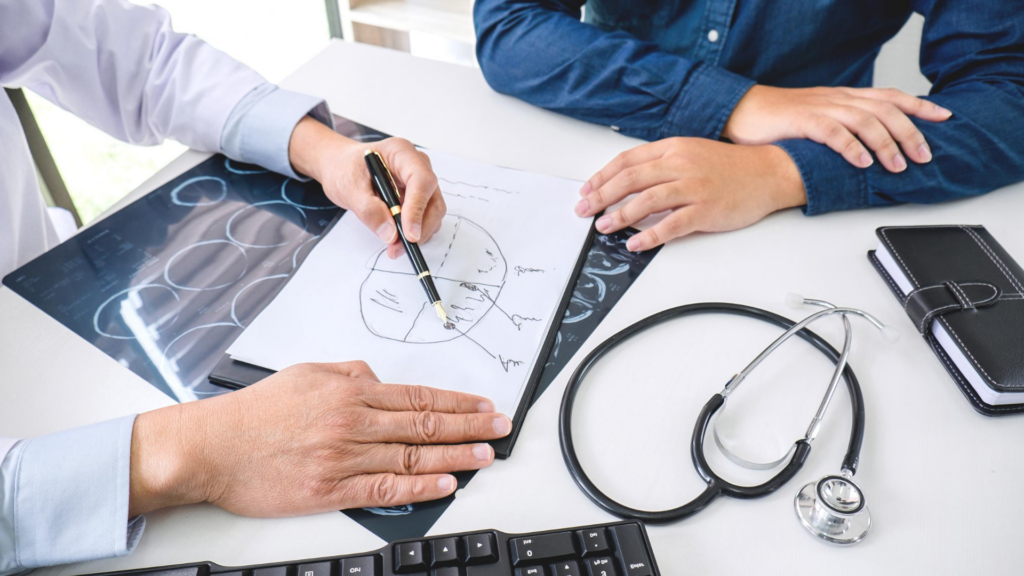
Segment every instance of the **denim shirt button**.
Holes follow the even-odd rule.
[[[714,43],[718,41],[720,36],[719,37],[719,32],[715,29],[711,29],[708,33],[707,38],[709,42]]]

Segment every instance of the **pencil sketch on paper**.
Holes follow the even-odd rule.
[[[445,330],[437,319],[406,259],[402,258],[393,261],[387,258],[384,248],[375,252],[368,263],[369,272],[360,289],[360,312],[365,325],[374,336],[401,342],[419,344],[439,343],[462,337],[489,313],[506,282],[507,264],[499,246],[491,235],[477,224],[461,216],[446,216],[434,239],[422,247],[425,258],[431,265],[432,276],[456,330]],[[394,275],[409,276],[408,281],[396,282]]]
[[[462,216],[450,215],[445,217],[441,228],[433,240],[422,247],[425,258],[431,266],[432,277],[447,310],[454,329],[446,330],[436,318],[432,306],[426,301],[420,284],[405,259],[389,260],[384,249],[374,251],[367,263],[368,273],[360,288],[359,299],[360,313],[365,326],[375,336],[394,341],[412,344],[436,344],[463,338],[475,344],[481,351],[499,362],[504,371],[522,365],[522,361],[505,358],[469,335],[473,328],[489,314],[501,314],[518,333],[525,323],[542,322],[540,318],[508,313],[498,302],[507,280],[508,266],[500,247],[490,233],[476,223]],[[408,281],[396,282],[395,275],[405,276]]]

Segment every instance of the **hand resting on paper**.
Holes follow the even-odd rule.
[[[610,233],[632,225],[652,214],[672,210],[663,220],[627,240],[627,248],[632,251],[648,250],[675,238],[695,232],[717,232],[734,230],[751,225],[774,211],[805,204],[806,196],[799,170],[786,152],[777,146],[744,146],[697,138],[669,138],[636,147],[620,154],[585,183],[580,191],[582,198],[574,209],[580,217],[590,217],[633,194],[637,194],[621,207],[600,217],[595,225],[601,233]]]
[[[363,361],[332,364],[307,364],[290,367],[249,388],[214,398],[169,407],[138,415],[133,428],[130,473],[130,517],[168,506],[209,502],[238,515],[268,517],[306,514],[357,507],[390,506],[441,498],[455,492],[456,480],[449,472],[484,468],[493,462],[494,449],[483,441],[504,437],[512,430],[509,417],[494,413],[494,405],[483,397],[422,387],[382,383]]]
[[[337,205],[354,213],[362,223],[388,245],[387,253],[393,260],[404,252],[393,218],[385,204],[374,192],[364,160],[364,152],[370,148],[381,154],[393,175],[402,194],[402,226],[408,239],[413,242],[426,242],[440,227],[446,211],[446,206],[428,157],[413,146],[409,141],[399,138],[392,138],[372,143],[360,143],[342,136],[310,117],[305,117],[298,124],[292,134],[289,146],[289,157],[295,170],[320,182],[329,198]]]

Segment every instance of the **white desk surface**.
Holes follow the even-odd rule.
[[[875,528],[863,543],[848,549],[825,545],[807,534],[794,517],[793,497],[801,485],[838,470],[850,419],[845,391],[840,391],[803,472],[776,494],[754,501],[719,500],[694,518],[649,530],[663,574],[883,574],[1017,574],[1024,559],[1018,520],[1023,507],[1016,496],[1024,471],[1024,418],[984,418],[969,406],[866,259],[877,226],[937,223],[984,223],[1010,252],[1024,258],[1024,186],[1019,185],[978,198],[932,206],[907,206],[807,217],[792,209],[736,233],[697,236],[667,245],[571,362],[573,367],[595,343],[643,316],[679,304],[712,300],[742,302],[798,317],[782,305],[785,293],[794,291],[871,311],[902,330],[904,338],[891,348],[860,321],[851,362],[862,382],[867,409],[867,433],[858,477],[873,515]],[[489,90],[478,70],[439,63],[367,46],[336,42],[286,80],[283,86],[325,97],[335,112],[433,148],[512,167],[584,180],[615,154],[637,143],[609,130],[548,113]],[[770,329],[738,319],[716,317],[687,320],[656,330],[600,366],[578,401],[576,433],[583,461],[606,491],[636,506],[674,506],[694,496],[702,486],[691,467],[687,446],[699,407],[774,336]],[[0,437],[37,435],[167,405],[165,396],[4,287],[0,296]],[[379,547],[383,542],[338,512],[293,519],[244,519],[202,504],[150,514],[144,539],[131,557],[39,571],[46,574],[74,574],[208,560],[229,566],[359,552]],[[565,371],[531,411],[512,458],[478,474],[434,528],[433,534],[495,527],[510,532],[549,529],[612,520],[581,495],[565,470],[557,443],[557,411],[569,371]],[[722,427],[739,430],[755,450],[790,443],[804,432],[830,373],[828,363],[796,343],[768,364],[730,402]],[[205,157],[190,151],[132,194],[142,195]],[[364,88],[379,70],[387,70],[395,89],[380,93]],[[836,341],[836,327],[822,325],[819,332]]]

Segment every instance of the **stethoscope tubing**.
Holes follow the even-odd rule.
[[[673,509],[658,511],[641,510],[623,505],[602,492],[587,476],[577,457],[572,435],[572,415],[575,399],[583,380],[594,365],[608,352],[642,331],[671,319],[692,315],[709,313],[730,314],[761,320],[787,330],[797,323],[787,318],[769,311],[749,306],[731,303],[712,302],[684,305],[659,312],[641,320],[613,335],[590,352],[572,374],[562,399],[559,421],[559,439],[564,461],[575,482],[588,498],[607,512],[623,518],[634,518],[650,523],[665,523],[681,520],[702,510],[719,495],[741,498],[756,498],[772,493],[791,479],[800,470],[810,453],[810,444],[803,440],[798,440],[793,455],[783,469],[765,483],[755,486],[740,486],[729,483],[717,475],[708,464],[703,451],[704,440],[710,423],[716,412],[724,405],[725,399],[721,394],[715,394],[702,409],[691,437],[691,458],[698,473],[707,483],[706,490],[689,502]],[[842,466],[852,474],[856,472],[864,434],[865,418],[863,397],[859,383],[852,369],[848,364],[842,374],[850,395],[852,414],[851,436]],[[820,351],[834,363],[839,361],[840,353],[819,335],[805,328],[796,334]]]

